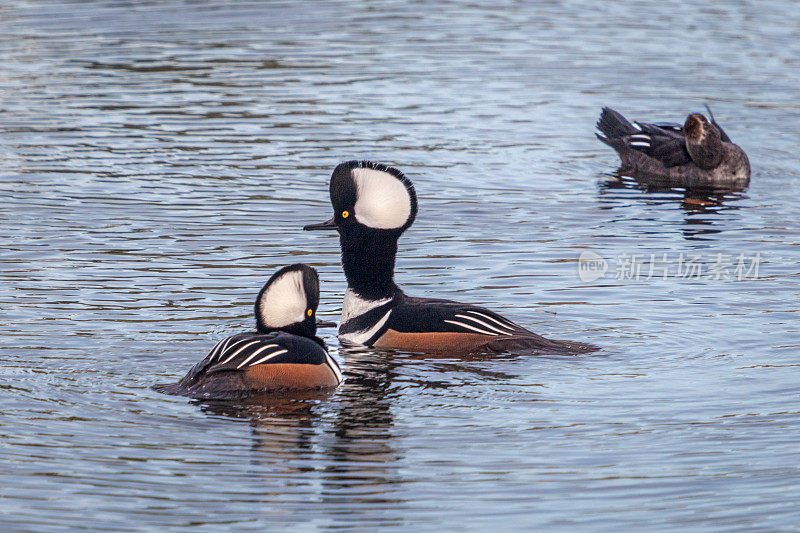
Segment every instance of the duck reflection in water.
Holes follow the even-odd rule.
[[[406,454],[398,448],[392,411],[393,384],[399,363],[370,348],[342,349],[341,357],[348,362],[344,367],[345,379],[343,385],[334,391],[297,391],[284,395],[271,394],[251,397],[244,401],[226,402],[195,401],[207,415],[245,419],[249,421],[253,439],[251,464],[257,465],[264,478],[265,494],[273,492],[276,499],[287,486],[303,486],[314,493],[313,498],[324,504],[339,505],[343,503],[379,505],[385,520],[401,523],[403,502],[385,489],[402,481],[397,464]],[[308,482],[307,473],[312,471],[318,482]]]
[[[684,186],[681,181],[661,176],[638,175],[634,176],[624,174],[619,170],[615,173],[609,175],[598,184],[601,197],[625,201],[626,208],[634,197],[624,191],[638,190],[644,193],[637,199],[649,205],[660,205],[678,202],[686,215],[685,226],[682,230],[685,238],[690,240],[701,239],[706,235],[719,233],[723,230],[714,227],[721,211],[734,211],[741,208],[736,203],[746,199],[745,186],[737,185],[697,185],[690,187]],[[605,204],[602,209],[613,209],[621,206],[617,203]]]
[[[253,439],[251,464],[258,465],[266,486],[272,485],[276,495],[284,483],[309,485],[306,473],[315,471],[321,486],[313,489],[318,500],[331,505],[358,504],[381,506],[382,523],[395,521],[402,524],[405,501],[387,489],[405,481],[399,466],[407,454],[395,426],[393,406],[407,394],[404,388],[439,389],[463,385],[465,375],[482,380],[506,381],[518,376],[486,369],[484,365],[471,365],[472,362],[497,361],[499,355],[439,356],[391,353],[361,346],[339,348],[345,377],[341,388],[331,391],[297,391],[290,394],[254,396],[243,401],[225,402],[196,401],[205,414],[249,420]],[[433,374],[446,377],[434,380],[427,379]]]

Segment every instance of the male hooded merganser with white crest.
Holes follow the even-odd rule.
[[[398,238],[413,224],[417,211],[417,199],[413,184],[402,172],[394,168],[368,161],[349,161],[338,165],[333,172],[330,184],[330,196],[335,216],[324,223],[305,226],[305,230],[336,229],[340,235],[343,267],[348,284],[343,303],[339,337],[344,342],[380,348],[427,352],[455,351],[468,352],[505,352],[551,354],[576,354],[597,350],[595,346],[582,343],[547,339],[531,332],[487,309],[447,300],[407,297],[393,280]]]
[[[159,392],[205,399],[221,399],[240,398],[264,391],[310,389],[336,387],[343,379],[337,363],[328,353],[324,342],[316,336],[317,321],[315,316],[319,300],[319,282],[316,270],[304,264],[296,264],[279,269],[267,282],[258,294],[255,304],[256,331],[238,334],[219,341],[206,358],[197,364],[177,383],[153,386]]]
[[[751,172],[749,161],[744,151],[732,141],[715,120],[710,110],[706,105],[711,120],[698,113],[689,114],[683,125],[670,123],[651,124],[639,122],[631,122],[613,109],[604,107],[597,123],[597,137],[618,152],[622,163],[621,171],[669,178],[684,186],[709,184],[730,185],[747,185]]]

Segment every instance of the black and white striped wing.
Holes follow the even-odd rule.
[[[650,124],[636,122],[632,124],[640,131],[624,138],[626,146],[632,149],[643,153],[661,162],[667,167],[677,166],[689,163],[691,159],[685,145],[685,141],[681,125],[668,123]]]
[[[289,351],[287,347],[282,346],[273,335],[237,335],[223,340],[218,343],[203,362],[207,373],[226,371],[244,370],[251,366],[270,362]]]
[[[518,325],[491,311],[480,308],[466,308],[454,313],[452,317],[443,321],[454,327],[457,331],[481,334],[495,336],[510,336],[517,335],[526,331]]]
[[[407,298],[403,304],[394,308],[388,326],[392,329],[402,332],[418,333],[423,332],[447,332],[480,334],[495,337],[511,336],[530,333],[527,330],[490,310],[483,308],[446,300],[415,298]]]

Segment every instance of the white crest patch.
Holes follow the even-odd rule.
[[[270,284],[259,300],[259,312],[264,324],[271,328],[280,328],[298,322],[303,322],[307,308],[307,299],[304,288],[302,271],[294,270],[285,273]]]
[[[364,225],[378,229],[391,229],[403,226],[407,221],[411,213],[411,199],[404,183],[390,173],[368,168],[353,168],[352,173],[357,189],[357,200],[355,206],[355,215],[357,220]]]

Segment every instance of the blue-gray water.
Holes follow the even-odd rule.
[[[661,2],[325,2],[57,2],[10,0],[0,5],[0,522],[3,530],[197,530],[458,529],[795,530],[800,524],[800,423],[798,307],[800,176],[800,12],[794,2],[710,2],[695,6]],[[344,285],[335,237],[299,230],[330,215],[326,181],[338,161],[367,158],[397,165],[415,181],[421,213],[401,242],[396,277],[408,293],[484,304],[546,336],[593,342],[604,350],[583,357],[427,357],[339,349],[333,328],[320,331],[343,366],[347,381],[336,391],[249,405],[202,404],[154,393],[148,386],[180,377],[222,336],[252,327],[251,304],[263,281],[279,266],[303,260],[319,269],[322,281],[321,317],[337,319]],[[601,105],[610,105],[637,120],[679,121],[708,102],[727,131],[749,154],[754,171],[749,189],[704,199],[676,190],[653,190],[611,178],[617,156],[591,135]],[[606,276],[589,282],[578,279],[577,258],[588,250],[607,260]],[[677,272],[679,258],[697,257],[705,269],[698,280]],[[652,276],[646,263],[636,280],[625,258],[667,260]],[[736,271],[740,256],[760,272]]]

